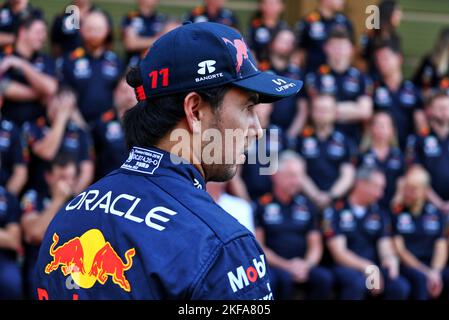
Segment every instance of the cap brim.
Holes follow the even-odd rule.
[[[240,88],[258,93],[260,95],[259,102],[262,103],[271,103],[297,94],[303,86],[303,82],[299,80],[296,80],[267,72],[261,72],[253,76],[233,82],[232,85]]]

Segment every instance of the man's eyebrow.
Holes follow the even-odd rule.
[[[247,101],[248,103],[257,104],[259,103],[259,94],[255,93],[250,93],[252,94],[248,97]]]

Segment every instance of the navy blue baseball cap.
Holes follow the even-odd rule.
[[[142,84],[136,91],[139,100],[210,88],[219,87],[228,84],[246,90],[258,93],[260,97],[259,101],[265,103],[273,102],[297,94],[303,85],[302,81],[295,80],[277,75],[269,72],[261,72],[257,67],[256,62],[241,35],[234,29],[224,25],[210,22],[191,23],[187,22],[158,39],[149,50],[140,63],[139,67]]]

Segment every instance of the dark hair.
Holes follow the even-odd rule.
[[[436,100],[440,98],[447,98],[449,97],[449,93],[445,90],[436,90],[432,92],[430,96],[426,99],[425,104],[426,107],[430,107],[433,103]]]
[[[55,96],[58,96],[64,94],[73,94],[77,99],[78,97],[77,93],[75,90],[72,86],[66,84],[63,84],[59,85],[57,90],[55,94]]]
[[[123,123],[125,134],[125,138],[128,149],[130,149],[134,146],[145,147],[149,147],[154,146],[180,122],[185,116],[183,105],[185,98],[189,92],[184,92],[166,96],[151,98],[139,102],[133,107],[126,112],[123,118]],[[205,102],[209,103],[214,111],[218,111],[225,95],[229,89],[229,85],[203,90],[195,90]],[[131,87],[136,88],[142,85],[139,68],[132,68],[127,75],[127,82]]]
[[[20,19],[18,26],[16,27],[14,31],[16,37],[19,33],[19,31],[23,29],[28,30],[34,23],[39,21],[45,24],[46,26],[46,22],[43,17],[35,14],[29,14],[27,15],[26,15],[21,18]]]
[[[362,165],[357,169],[356,176],[356,180],[359,181],[371,181],[372,177],[376,174],[380,174],[384,176],[386,176],[385,175],[379,168],[374,166],[370,166]]]
[[[390,40],[382,40],[375,43],[375,49],[374,51],[376,52],[383,49],[389,49],[395,53],[401,55],[402,55],[402,53],[400,45],[398,42],[392,39],[388,39]]]
[[[394,0],[384,0],[379,3],[379,10],[380,30],[389,34],[395,33],[396,32],[391,20],[395,10],[398,8],[398,3]]]
[[[275,41],[278,36],[283,32],[287,31],[295,35],[294,31],[290,28],[287,26],[281,26],[283,27],[276,28],[272,34],[271,38],[269,42],[269,45],[272,45]]]
[[[47,169],[51,172],[55,167],[65,168],[66,167],[70,165],[74,165],[78,175],[79,169],[79,167],[76,159],[74,155],[70,153],[66,152],[59,152],[54,158],[51,162]]]
[[[329,41],[333,39],[340,39],[349,40],[352,44],[353,40],[351,36],[346,27],[340,26],[336,26],[332,28],[326,40],[327,41]]]

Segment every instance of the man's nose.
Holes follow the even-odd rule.
[[[262,138],[263,134],[263,131],[261,127],[259,119],[257,113],[253,110],[251,114],[251,122],[249,128],[249,137],[258,139]]]

